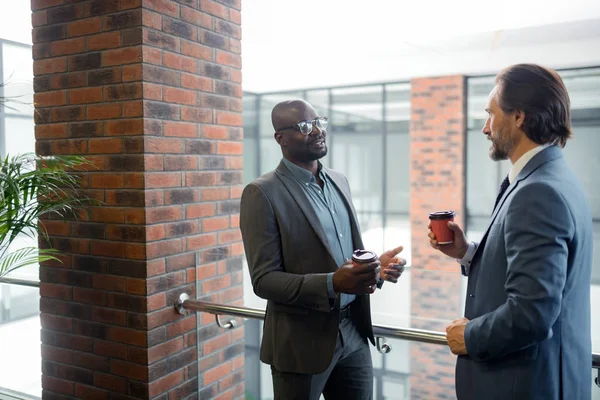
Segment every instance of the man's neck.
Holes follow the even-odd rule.
[[[529,151],[539,146],[540,145],[532,141],[528,138],[524,138],[516,147],[512,154],[509,156],[512,166],[525,154]]]

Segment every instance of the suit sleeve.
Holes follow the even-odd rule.
[[[500,307],[469,322],[465,330],[465,341],[468,354],[474,359],[483,361],[496,359],[526,348],[553,336],[552,327],[557,319],[561,309],[562,295],[566,280],[568,259],[568,244],[574,234],[575,228],[573,219],[567,204],[556,190],[543,183],[526,185],[514,195],[506,215],[504,236],[506,245],[507,273],[505,284],[507,299]]]
[[[252,283],[255,294],[264,299],[275,301],[279,303],[303,307],[325,312],[331,312],[331,307],[328,295],[327,280],[327,273],[319,274],[294,274],[286,272],[282,253],[280,233],[276,217],[269,200],[258,185],[250,183],[243,191],[241,200],[240,219],[240,227]]]

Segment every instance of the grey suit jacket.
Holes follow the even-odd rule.
[[[260,297],[268,300],[260,355],[261,361],[274,366],[278,371],[311,374],[321,373],[329,366],[335,349],[339,325],[339,294],[335,301],[333,309],[327,294],[327,274],[336,271],[339,267],[335,262],[323,229],[305,194],[284,164],[280,163],[276,170],[266,174],[246,186],[242,194],[240,216],[240,226],[254,292]],[[332,170],[325,169],[343,196],[350,215],[354,248],[363,248],[358,224],[347,180],[343,175]],[[351,309],[351,317],[361,334],[373,342],[369,297],[365,295],[356,297]]]
[[[591,215],[582,186],[562,157],[562,152],[556,145],[539,152],[523,169],[501,199],[473,259],[469,273],[465,317],[471,320],[464,331],[468,356],[458,357],[456,371],[456,386],[458,399],[586,400],[591,398],[590,280],[592,257],[592,226]]]

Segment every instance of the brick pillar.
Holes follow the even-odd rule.
[[[238,226],[239,199],[242,187],[241,19],[240,0],[32,0],[36,151],[42,155],[75,154],[87,156],[97,168],[83,173],[83,185],[88,194],[104,204],[86,209],[78,220],[46,221],[53,245],[62,251],[62,263],[45,263],[40,270],[43,399],[138,399],[243,398],[243,326],[231,332],[218,329],[210,315],[181,317],[172,306],[180,293],[223,303],[242,304],[242,248]]]
[[[410,133],[411,138],[410,157],[411,161],[410,178],[411,185],[410,204],[412,243],[411,301],[412,328],[444,331],[448,321],[461,317],[461,278],[458,264],[430,247],[426,236],[429,211],[452,209],[457,213],[456,221],[464,227],[465,205],[465,139],[466,135],[465,80],[461,75],[447,77],[415,79],[411,81],[411,107],[412,111]],[[454,384],[454,372],[455,358],[447,347],[415,343],[411,345],[411,399],[455,399]]]

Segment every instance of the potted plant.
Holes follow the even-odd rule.
[[[0,278],[19,268],[49,260],[61,261],[57,257],[59,252],[51,247],[41,218],[63,218],[68,215],[76,215],[76,209],[90,200],[79,192],[79,178],[74,172],[89,164],[85,158],[77,156],[43,157],[32,154],[23,154],[5,158],[0,161]],[[48,241],[48,248],[40,248],[34,246],[11,248],[11,244],[22,234],[34,238],[37,232]]]

